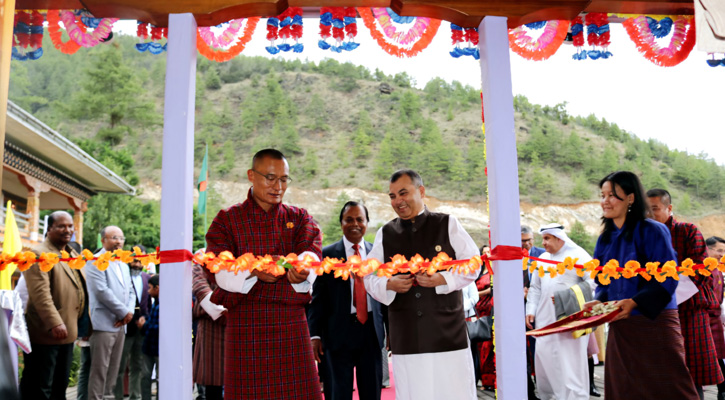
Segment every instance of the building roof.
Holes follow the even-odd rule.
[[[135,194],[135,188],[69,140],[12,102],[8,100],[6,127],[6,141],[61,172],[91,192],[104,192],[126,194]]]
[[[693,0],[471,0],[346,0],[203,0],[113,0],[17,0],[16,9],[87,9],[97,17],[114,17],[124,19],[134,19],[160,26],[167,26],[169,13],[193,13],[199,26],[213,26],[232,19],[256,16],[267,17],[279,15],[288,7],[302,7],[311,12],[322,7],[341,7],[345,6],[368,7],[389,7],[402,16],[430,17],[449,21],[464,27],[477,27],[484,16],[489,15],[507,17],[510,28],[526,23],[548,20],[570,20],[582,12],[603,12],[639,14],[692,15],[694,11]]]

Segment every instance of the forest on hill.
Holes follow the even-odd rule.
[[[403,167],[418,169],[424,178],[428,194],[443,199],[481,201],[485,196],[486,184],[483,135],[481,129],[480,89],[439,78],[420,84],[404,73],[392,75],[332,59],[314,62],[241,56],[220,65],[199,56],[197,65],[195,158],[197,172],[207,145],[210,159],[210,180],[244,181],[252,153],[264,147],[279,147],[289,158],[294,185],[307,188],[352,187],[383,192],[390,172]],[[133,37],[118,35],[108,44],[89,49],[82,48],[72,57],[50,50],[38,61],[11,63],[10,99],[65,136],[134,185],[145,182],[160,183],[162,125],[166,57],[136,52]],[[598,197],[597,182],[608,173],[622,168],[638,172],[647,188],[662,187],[672,191],[680,214],[703,215],[721,209],[725,180],[725,169],[703,154],[695,155],[671,149],[657,140],[643,140],[594,114],[585,117],[568,115],[565,104],[542,106],[531,103],[521,94],[514,98],[521,200],[536,204],[590,202]],[[91,199],[83,230],[96,233],[103,224],[123,225],[129,244],[158,245],[159,203],[126,196],[102,194]],[[203,221],[195,218],[196,245],[203,243]],[[211,190],[210,215],[221,207],[217,195]],[[85,235],[89,248],[96,244],[94,235]],[[45,47],[53,46],[46,37]]]

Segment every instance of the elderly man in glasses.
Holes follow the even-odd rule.
[[[310,302],[310,292],[315,275],[290,269],[284,276],[274,276],[260,271],[233,273],[222,271],[215,275],[217,287],[209,301],[228,309],[225,341],[224,394],[226,398],[242,399],[322,399],[314,361],[304,306]],[[251,185],[246,201],[219,212],[206,235],[207,251],[217,254],[229,250],[236,258],[246,253],[277,256],[295,253],[302,257],[309,254],[318,261],[321,254],[321,232],[306,210],[281,203],[289,182],[289,165],[281,152],[267,148],[256,153],[247,174]]]
[[[113,394],[124,348],[126,325],[131,322],[135,312],[136,296],[132,284],[128,265],[119,261],[111,261],[106,270],[99,270],[90,260],[85,267],[87,283],[90,300],[90,312],[93,332],[90,338],[91,360],[91,367],[88,385],[88,399],[114,398]],[[100,231],[103,247],[95,256],[99,256],[104,253],[122,249],[125,242],[125,238],[121,229],[116,226],[107,226]]]

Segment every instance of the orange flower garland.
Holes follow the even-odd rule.
[[[523,269],[531,272],[538,271],[538,276],[543,277],[548,273],[552,278],[564,274],[566,270],[575,269],[578,276],[582,277],[588,273],[592,279],[597,278],[600,284],[607,285],[611,283],[611,279],[617,279],[621,277],[628,279],[638,275],[648,281],[654,277],[658,282],[663,282],[668,278],[679,280],[679,274],[694,277],[698,273],[704,276],[710,276],[712,271],[717,269],[725,273],[725,255],[720,260],[710,257],[706,258],[703,263],[695,265],[691,259],[685,259],[679,267],[675,261],[669,261],[661,265],[659,262],[648,262],[643,269],[638,261],[630,260],[622,268],[617,260],[609,260],[604,266],[600,266],[600,262],[597,258],[580,265],[575,263],[579,260],[568,257],[562,262],[541,259],[534,257],[524,257],[523,262]],[[556,265],[549,267],[545,267],[536,263],[541,262]],[[535,260],[527,267],[529,259]]]
[[[436,34],[442,21],[431,18],[429,26],[414,45],[409,49],[395,45],[387,41],[375,24],[375,18],[370,8],[364,7],[358,7],[357,10],[362,18],[365,25],[369,30],[372,36],[383,50],[389,54],[399,57],[413,57],[429,46]]]
[[[203,56],[212,61],[221,62],[225,62],[230,60],[239,55],[243,51],[247,44],[252,38],[255,29],[260,19],[259,17],[252,17],[247,19],[242,36],[238,38],[237,42],[228,49],[227,50],[215,49],[208,46],[197,29],[197,49]]]
[[[48,10],[47,12],[48,30],[51,40],[55,48],[65,54],[71,55],[78,51],[81,46],[70,38],[67,42],[62,42],[62,31],[59,24],[60,22],[60,14],[61,10]],[[79,22],[78,26],[81,32],[86,33],[86,28],[83,23]]]
[[[128,264],[136,258],[149,258],[149,262],[159,263],[158,255],[156,253],[144,254],[137,246],[132,251],[120,250],[116,250],[112,252],[106,252],[96,258],[90,250],[84,249],[78,257],[72,257],[66,251],[62,251],[60,256],[54,253],[42,253],[38,256],[32,251],[19,252],[14,255],[4,254],[0,255],[0,271],[3,271],[10,263],[15,263],[19,271],[23,272],[30,268],[33,264],[38,263],[40,268],[44,272],[48,272],[59,262],[67,262],[71,269],[82,269],[88,261],[93,261],[97,268],[102,271],[106,270],[111,261],[120,261]]]

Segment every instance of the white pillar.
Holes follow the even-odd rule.
[[[490,213],[491,247],[503,245],[520,247],[520,222],[517,157],[507,22],[505,17],[486,16],[479,25],[479,46],[485,123]],[[520,260],[510,261],[494,261],[494,291],[497,388],[500,399],[527,399],[525,335],[522,264]]]
[[[193,193],[193,160],[196,62],[196,23],[192,14],[170,14],[169,19],[163,138],[161,218],[161,233],[160,242],[162,251],[184,249],[191,251],[192,241]],[[182,263],[164,264],[161,268],[160,294],[161,298],[159,356],[160,371],[159,378],[161,399],[192,400],[192,369],[191,334],[192,326],[191,263],[187,261]]]

